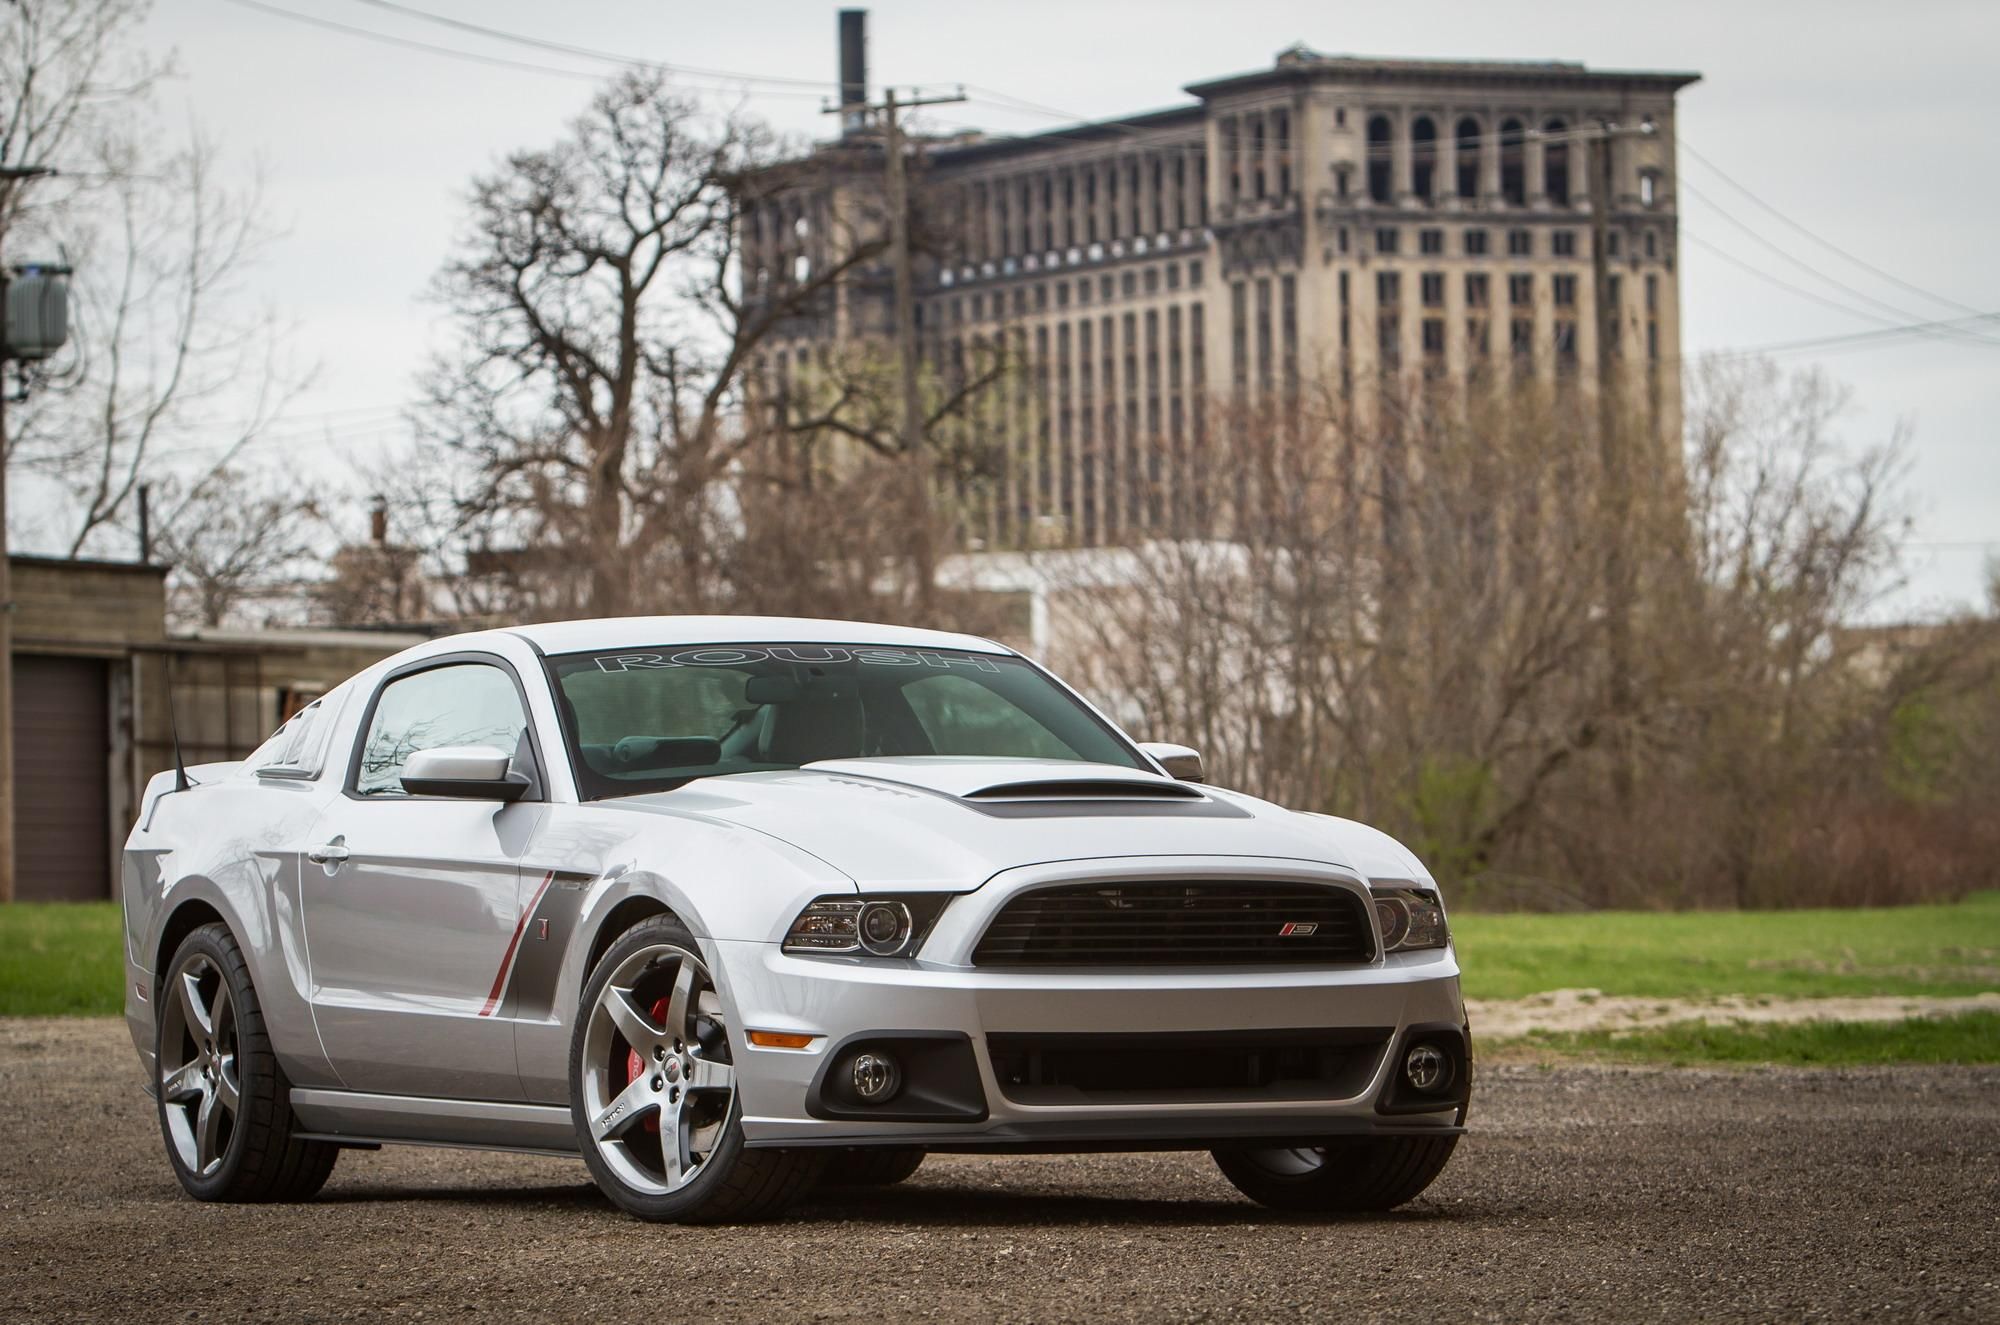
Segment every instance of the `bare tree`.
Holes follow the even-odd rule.
[[[190,486],[163,484],[165,515],[158,540],[159,554],[173,566],[169,581],[169,610],[182,621],[211,628],[229,624],[260,624],[247,613],[256,603],[296,599],[298,584],[315,566],[319,511],[298,497],[296,481],[288,473],[217,468]]]
[[[155,468],[165,442],[198,443],[225,463],[269,426],[305,379],[286,359],[282,329],[271,314],[248,306],[245,277],[272,234],[262,220],[259,188],[227,188],[218,179],[218,152],[211,141],[192,131],[185,145],[164,155],[154,152],[151,96],[164,67],[128,45],[147,6],[134,0],[52,0],[10,6],[0,24],[0,76],[7,126],[0,157],[56,167],[61,174],[28,188],[0,182],[0,244],[59,248],[74,265],[72,350],[48,369],[28,402],[10,413],[7,460],[23,475],[45,481],[59,497],[38,536],[75,556],[88,551],[127,516],[137,484]]]

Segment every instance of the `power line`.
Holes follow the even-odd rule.
[[[600,81],[599,76],[587,71],[566,69],[477,53],[403,37],[287,9],[257,0],[224,0],[230,4],[324,29],[449,58],[520,71],[594,82]]]
[[[591,71],[565,68],[485,54],[400,36],[267,4],[260,0],[224,0],[229,4],[339,33],[415,51],[488,66],[600,84],[604,76]],[[744,87],[741,92],[760,97],[823,100],[823,95]],[[734,89],[690,87],[691,92],[720,92]]]
[[[542,49],[626,67],[742,82],[813,88],[816,96],[825,97],[829,80],[753,74],[673,64],[570,43],[536,37],[448,16],[392,0],[354,0],[358,3],[451,28],[531,48]]]
[[[1976,308],[1953,298],[1939,294],[1907,281],[1865,260],[1824,238],[1784,213],[1732,177],[1691,145],[1683,134],[1676,139],[1679,148],[1731,187],[1790,228],[1829,251],[1878,277],[1910,292],[1968,314],[1977,314]]]
[[[1727,250],[1693,232],[1683,223],[1680,227],[1680,233],[1683,237],[1727,262],[1771,284],[1831,309],[1886,326],[1896,326],[1894,322],[1875,313],[1856,308],[1781,278],[1755,264],[1733,255]]]
[[[2000,311],[1957,318],[1906,324],[1848,333],[1710,351],[1707,356],[1722,358],[1750,357],[1815,349],[1863,348],[1900,337],[1940,329],[1958,327],[1981,322],[2000,322]]]
[[[1720,217],[1787,262],[1853,297],[1899,318],[1911,321],[1922,321],[1922,314],[1884,301],[1821,270],[1758,232],[1728,211],[1689,181],[1682,179],[1681,187],[1704,202]],[[1990,344],[2000,344],[1987,337],[1974,335],[1970,337]]]

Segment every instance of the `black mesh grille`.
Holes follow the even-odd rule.
[[[1344,889],[1306,884],[1255,882],[1147,882],[1115,885],[1070,885],[1027,892],[1009,902],[992,922],[975,951],[974,963],[981,966],[1122,965],[1318,965],[1363,962],[1373,958],[1372,937],[1362,899]]]

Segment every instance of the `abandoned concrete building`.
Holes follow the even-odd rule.
[[[1291,48],[1264,70],[1189,84],[1186,105],[1020,137],[912,137],[912,212],[930,233],[916,254],[916,320],[927,370],[946,383],[994,351],[1025,367],[1000,394],[1003,470],[982,541],[992,547],[1105,543],[1147,533],[1163,508],[1156,492],[1228,463],[1209,434],[1218,407],[1271,410],[1308,388],[1338,393],[1364,425],[1387,394],[1429,379],[1464,380],[1489,366],[1546,380],[1594,380],[1600,353],[1619,356],[1619,379],[1664,439],[1679,436],[1679,332],[1674,99],[1698,74],[1596,70],[1577,63],[1358,58]],[[838,141],[745,180],[739,191],[745,296],[753,310],[839,262],[846,246],[882,232],[882,143],[855,116]],[[766,366],[777,399],[803,393],[831,351],[893,330],[888,264],[869,262],[787,318]],[[1589,162],[1601,137],[1609,154],[1606,243],[1615,345],[1600,346],[1595,324]]]

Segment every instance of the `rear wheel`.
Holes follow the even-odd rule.
[[[339,1152],[333,1144],[298,1139],[289,1103],[289,1086],[277,1062],[262,1018],[261,1007],[240,949],[225,925],[215,922],[192,931],[177,950],[158,989],[156,1008],[156,1095],[159,1120],[169,1159],[183,1188],[198,1200],[243,1202],[304,1200],[317,1192],[329,1176]]]
[[[744,1148],[737,1083],[721,998],[692,937],[676,919],[663,915],[641,921],[612,944],[586,984],[571,1051],[572,1112],[581,1151],[600,1189],[621,1208],[642,1219],[661,1222],[747,1221],[775,1216],[805,1193],[822,1170],[822,1156],[808,1151]]]
[[[1439,1175],[1456,1147],[1457,1136],[1408,1136],[1328,1138],[1321,1146],[1276,1150],[1232,1150],[1212,1152],[1223,1174],[1244,1194],[1264,1205],[1285,1210],[1336,1212],[1385,1211],[1414,1199]]]
[[[834,1152],[828,1159],[819,1183],[822,1188],[888,1186],[903,1182],[915,1174],[924,1161],[925,1151],[917,1148],[869,1148]]]

